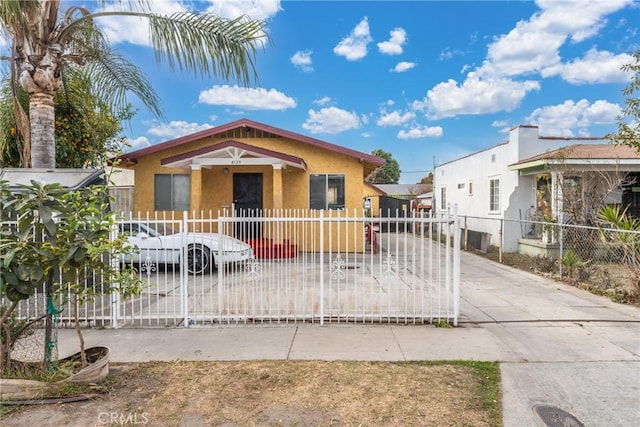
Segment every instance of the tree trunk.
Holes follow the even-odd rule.
[[[79,301],[77,293],[74,292],[72,296],[73,306],[74,308],[73,313],[76,333],[79,339],[81,360],[81,367],[84,368],[88,365],[85,348],[85,343],[79,322]]]
[[[55,168],[55,141],[54,137],[55,125],[55,115],[53,95],[41,92],[36,92],[29,95],[29,112],[31,128],[31,167],[36,168]]]
[[[10,329],[6,323],[7,320],[18,305],[20,301],[13,301],[9,307],[7,307],[3,314],[0,318],[0,335],[4,327],[5,329],[5,338],[4,342],[0,338],[0,374],[4,373],[4,369],[9,362],[13,336],[11,338]]]

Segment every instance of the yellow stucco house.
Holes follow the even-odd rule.
[[[144,213],[160,213],[169,211],[212,212],[215,216],[220,211],[265,211],[299,209],[324,210],[359,209],[363,208],[363,197],[372,194],[372,188],[363,179],[384,163],[384,159],[289,131],[246,119],[236,121],[121,155],[119,166],[135,170],[134,211]]]

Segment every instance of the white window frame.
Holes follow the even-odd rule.
[[[499,213],[501,208],[501,199],[500,186],[501,176],[493,176],[489,178],[489,213],[494,214]],[[495,182],[497,182],[497,191],[493,184]]]
[[[441,186],[440,189],[440,210],[442,211],[446,211],[447,207],[447,195],[446,186]]]
[[[472,182],[471,180],[467,182],[467,190],[468,188],[467,195],[469,196],[473,196],[473,180]]]

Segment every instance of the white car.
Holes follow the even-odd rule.
[[[127,235],[129,244],[140,251],[131,255],[124,255],[122,261],[126,263],[139,263],[170,264],[179,265],[181,254],[186,252],[187,270],[189,274],[204,274],[219,266],[220,262],[224,264],[239,263],[254,258],[254,254],[251,246],[242,241],[227,235],[222,235],[222,247],[220,243],[220,235],[216,233],[175,233],[168,225],[129,220],[118,223],[119,232]]]

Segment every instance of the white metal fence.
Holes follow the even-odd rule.
[[[442,321],[457,324],[459,312],[460,234],[456,214],[439,218],[369,217],[363,211],[290,211],[264,212],[262,216],[240,215],[180,214],[173,216],[126,215],[119,223],[119,232],[128,234],[130,242],[141,249],[135,256],[124,261],[135,265],[139,276],[145,283],[142,295],[123,301],[118,293],[100,293],[94,302],[84,304],[81,310],[83,326],[186,326],[218,323],[237,324],[310,322],[315,323],[428,323]],[[44,308],[43,294],[39,293],[22,302],[18,310],[18,317],[30,317]],[[71,311],[62,301],[56,301],[62,312],[57,316],[64,326],[72,324]],[[91,285],[100,291],[101,279],[96,276]]]

